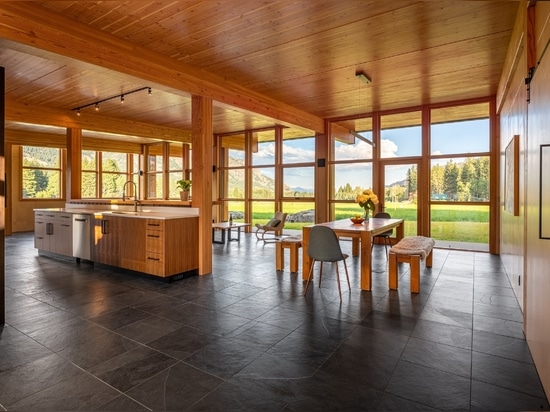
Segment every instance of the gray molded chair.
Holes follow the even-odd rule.
[[[388,244],[391,248],[391,242],[390,238],[393,234],[393,229],[390,230],[385,232],[384,232],[373,237],[373,241],[371,247],[371,252],[374,245],[375,241],[376,238],[381,239],[383,239],[383,241],[386,253],[386,258],[388,255]],[[388,213],[384,212],[378,212],[380,213],[376,213],[375,218],[385,218],[390,219],[391,217],[392,216]]]
[[[341,301],[342,298],[338,265],[338,261],[343,261],[348,285],[348,288],[351,289],[346,261],[349,255],[342,253],[338,238],[335,233],[331,228],[324,226],[314,226],[311,228],[308,248],[308,255],[312,260],[304,295],[306,295],[313,272],[315,263],[320,261],[319,284],[320,288],[321,282],[323,266],[323,262],[331,262],[336,264],[336,273],[338,289]]]

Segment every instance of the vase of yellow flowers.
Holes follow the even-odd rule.
[[[375,208],[379,201],[377,195],[370,189],[366,189],[356,196],[355,202],[359,204],[359,206],[363,208],[365,212],[364,219],[368,221],[370,213],[374,213]]]

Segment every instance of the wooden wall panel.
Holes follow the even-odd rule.
[[[500,127],[501,131],[500,138],[500,191],[501,195],[500,210],[501,217],[500,224],[501,228],[500,249],[503,262],[511,284],[523,310],[524,304],[524,248],[525,244],[524,240],[525,198],[525,147],[527,139],[527,93],[524,78],[527,65],[525,49],[521,47],[522,53],[516,60],[518,64],[514,73],[510,76],[511,84],[508,89],[509,91],[500,116]],[[520,207],[518,216],[514,216],[504,210],[504,195],[505,161],[504,156],[505,150],[514,135],[518,135],[520,148],[519,183],[519,201]]]
[[[527,150],[527,157],[526,240],[525,257],[526,261],[525,328],[526,335],[533,358],[546,393],[550,393],[550,298],[550,279],[549,274],[550,258],[548,252],[550,248],[550,240],[539,239],[540,159],[539,151],[542,144],[550,144],[550,118],[548,114],[550,110],[550,56],[548,52],[542,59],[531,84],[531,100],[528,117],[529,130]],[[544,213],[550,213],[550,204],[544,209]]]

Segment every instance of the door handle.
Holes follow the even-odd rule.
[[[101,233],[104,234],[108,234],[108,221],[106,220],[102,220],[101,223]]]

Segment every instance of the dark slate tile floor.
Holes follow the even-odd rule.
[[[214,246],[213,274],[167,283],[106,267],[39,256],[33,246],[33,234],[17,234],[6,239],[6,279],[7,323],[0,331],[0,410],[51,411],[315,411],[420,410],[491,411],[546,410],[550,409],[522,332],[522,316],[499,257],[480,252],[435,250],[433,269],[423,269],[420,294],[409,293],[407,265],[400,266],[400,291],[388,291],[386,260],[383,246],[375,247],[373,292],[359,291],[359,259],[348,258],[352,288],[349,292],[343,279],[343,301],[339,300],[333,269],[326,267],[321,288],[315,284],[304,299],[301,274],[274,271],[274,245],[256,241],[254,235],[243,235],[241,241]],[[352,245],[344,240],[341,247],[349,253]]]

